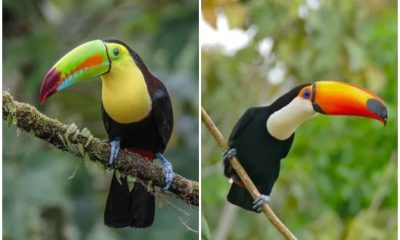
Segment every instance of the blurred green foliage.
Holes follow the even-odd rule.
[[[332,79],[354,83],[375,92],[384,99],[388,107],[389,116],[386,128],[376,121],[359,118],[319,116],[301,126],[297,131],[293,146],[287,158],[283,160],[279,178],[272,192],[270,204],[277,214],[299,239],[397,239],[397,43],[397,1],[339,1],[331,0],[309,1],[260,1],[204,0],[202,4],[203,16],[210,26],[217,27],[222,13],[227,19],[229,24],[238,30],[257,29],[249,43],[234,53],[225,54],[220,46],[202,46],[202,104],[227,138],[233,126],[246,109],[253,106],[269,104],[279,96],[298,84],[317,80]],[[207,221],[214,239],[256,239],[284,239],[262,214],[257,215],[237,208],[229,209],[226,202],[226,195],[230,185],[222,173],[222,153],[206,129],[202,127],[202,213]],[[272,43],[270,51],[258,51],[263,40]],[[276,80],[276,69],[284,74]],[[226,219],[225,210],[231,211],[231,218]]]
[[[124,41],[140,55],[148,67],[167,87],[172,98],[175,122],[173,135],[165,154],[174,165],[174,170],[192,180],[198,180],[198,1],[134,1],[112,0],[67,1],[55,0],[18,1],[4,0],[3,5],[3,89],[11,92],[17,100],[27,102],[37,107],[47,115],[68,124],[75,122],[80,128],[87,127],[97,137],[106,138],[100,115],[100,107],[101,85],[100,81],[93,81],[73,86],[54,96],[45,105],[39,106],[38,97],[41,79],[54,63],[68,51],[81,43],[95,39],[118,39]],[[148,229],[111,229],[103,225],[103,213],[111,177],[110,172],[106,175],[93,164],[85,165],[79,159],[63,153],[24,133],[16,134],[16,128],[4,126],[3,133],[3,239],[179,239],[197,239],[197,233],[190,231],[188,227],[198,230],[198,209],[190,207],[170,196],[162,195],[159,201],[154,225]],[[77,167],[77,172],[74,178],[68,180]]]

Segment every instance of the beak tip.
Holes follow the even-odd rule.
[[[57,87],[59,84],[61,77],[59,72],[54,68],[51,68],[44,78],[40,89],[39,99],[39,103],[42,104],[44,103],[46,99],[56,92]]]
[[[43,84],[40,90],[39,99],[40,106],[41,105],[42,105],[51,94],[51,92],[50,91],[45,89],[43,86]]]
[[[46,98],[44,92],[43,93],[43,88],[40,89],[39,99],[37,100],[39,100],[39,104],[41,104],[41,105],[45,102]]]
[[[42,91],[42,88],[40,92],[39,102],[41,105],[44,104],[45,101],[52,95],[57,91],[53,88],[51,89],[46,91]]]
[[[388,115],[387,108],[383,102],[384,101],[380,100],[373,98],[371,98],[367,100],[366,108],[373,114],[386,126],[387,122],[387,117]]]
[[[39,104],[41,105],[45,102],[45,98],[44,100],[41,96],[39,99]]]

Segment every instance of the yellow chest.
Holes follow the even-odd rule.
[[[131,123],[140,121],[148,115],[151,110],[151,99],[143,75],[132,59],[130,59],[118,64],[113,65],[110,72],[102,76],[102,100],[103,106],[108,115],[114,120],[120,123]]]

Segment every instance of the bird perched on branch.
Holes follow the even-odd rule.
[[[312,84],[303,84],[294,88],[279,98],[269,106],[249,108],[242,116],[233,129],[228,142],[229,148],[224,155],[224,175],[233,180],[230,190],[227,197],[228,201],[247,210],[260,212],[263,204],[270,199],[269,195],[279,175],[281,160],[286,157],[292,145],[296,129],[304,122],[315,117],[319,113],[329,115],[348,115],[365,117],[378,120],[385,124],[387,119],[387,110],[383,101],[377,96],[359,87],[342,82],[334,81],[319,81]],[[231,165],[229,159],[235,155],[261,194],[259,198],[254,201]]]
[[[111,148],[108,164],[111,168],[121,148],[141,155],[149,159],[157,158],[161,160],[166,177],[166,183],[162,190],[166,191],[169,187],[173,178],[172,166],[163,155],[165,149],[171,135],[173,127],[173,115],[171,103],[167,90],[160,80],[153,76],[137,53],[124,43],[117,40],[95,40],[80,45],[61,58],[49,71],[43,80],[40,91],[40,103],[44,102],[51,95],[68,87],[75,83],[100,76],[102,81],[102,118],[108,137]],[[155,211],[155,199],[153,193],[148,191],[142,184],[135,182],[133,189],[129,190],[127,177],[117,178],[114,172],[106,205],[104,217],[105,224],[111,227],[149,227],[153,223]]]

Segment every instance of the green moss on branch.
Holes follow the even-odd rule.
[[[47,142],[61,150],[86,159],[105,165],[108,159],[110,149],[109,145],[106,141],[93,137],[87,129],[80,130],[74,125],[68,126],[39,112],[36,108],[28,104],[15,101],[11,95],[7,92],[3,90],[3,120],[6,120],[10,125],[14,125],[18,128],[27,132],[34,136]],[[162,168],[152,163],[139,155],[122,150],[119,155],[115,163],[115,168],[126,175],[136,176],[143,181],[147,182],[151,181],[156,186],[164,186],[165,182],[165,175]],[[189,180],[175,173],[173,181],[169,191],[173,193],[177,198],[181,199],[190,205],[198,206],[199,202],[199,187],[198,182]]]

